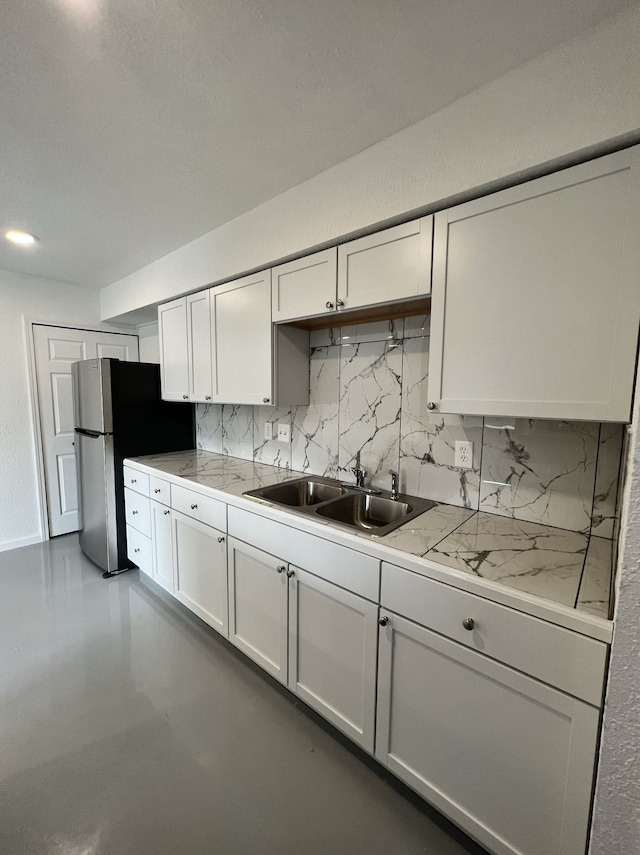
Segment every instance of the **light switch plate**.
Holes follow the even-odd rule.
[[[468,469],[473,468],[473,442],[456,440],[455,443],[455,454],[454,465],[459,468]]]
[[[290,424],[278,423],[277,428],[277,440],[281,442],[290,442]]]
[[[264,424],[264,440],[273,440],[273,423],[266,421]]]

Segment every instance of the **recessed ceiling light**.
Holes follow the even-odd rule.
[[[22,230],[14,229],[10,229],[5,232],[5,238],[13,243],[23,246],[29,246],[34,244],[40,239],[32,234]]]

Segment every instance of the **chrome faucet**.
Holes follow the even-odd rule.
[[[361,467],[360,460],[360,451],[358,451],[356,455],[355,463],[356,465],[351,470],[354,475],[356,479],[356,487],[363,489],[365,486],[365,479],[367,472]]]
[[[397,500],[399,496],[399,477],[398,472],[389,469],[389,473],[391,477],[391,484],[390,499]]]

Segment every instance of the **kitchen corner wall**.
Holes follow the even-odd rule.
[[[289,409],[224,405],[197,405],[197,436],[199,448],[304,472],[353,480],[350,471],[358,452],[371,485],[390,488],[389,469],[400,471],[401,491],[441,502],[613,538],[623,433],[623,425],[431,414],[427,408],[427,382],[429,362],[429,318],[424,316],[312,332],[310,338],[310,404]],[[473,441],[473,468],[463,470],[454,466],[455,440]],[[263,439],[266,422],[285,424],[291,427],[291,442],[285,443]]]

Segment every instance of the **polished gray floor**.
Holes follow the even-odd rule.
[[[0,554],[0,852],[4,855],[250,855],[383,853],[457,855],[470,851],[395,790],[255,672],[207,628],[172,607],[139,580],[135,571],[107,581],[79,552],[75,534],[43,544]]]

